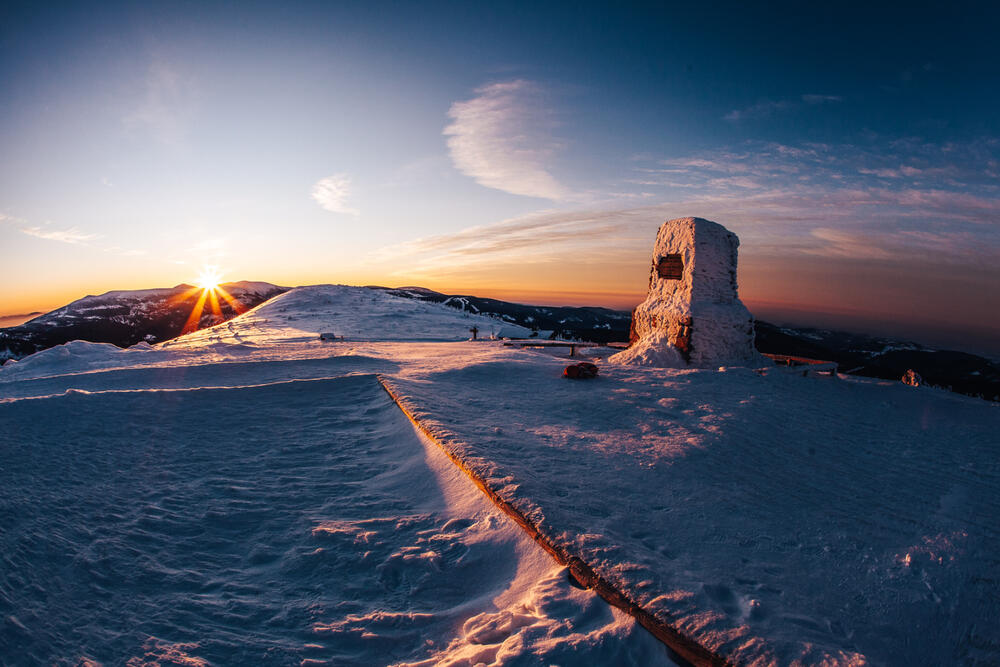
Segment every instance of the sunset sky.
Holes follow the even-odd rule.
[[[51,309],[86,294],[194,282],[205,265],[217,266],[226,280],[261,280],[287,285],[322,283],[413,285],[527,302],[632,307],[642,299],[655,230],[666,219],[695,215],[715,220],[740,235],[740,295],[758,317],[890,332],[977,350],[1000,347],[1000,68],[997,5],[948,3],[876,9],[866,4],[768,3],[766,11],[739,3],[707,9],[690,2],[655,9],[611,3],[129,3],[4,3],[0,32],[0,315]]]

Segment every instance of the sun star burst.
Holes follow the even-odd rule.
[[[213,290],[217,289],[222,277],[217,267],[211,266],[207,266],[203,268],[198,280],[198,286],[204,290]]]

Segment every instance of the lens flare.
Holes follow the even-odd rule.
[[[215,290],[221,281],[221,275],[217,267],[213,266],[207,266],[203,268],[198,280],[198,286],[204,290]]]
[[[222,275],[216,266],[204,266],[197,280],[197,286],[173,298],[178,302],[196,298],[191,312],[182,329],[182,334],[190,333],[206,326],[217,324],[246,311],[246,307],[242,303],[227,292],[220,284]],[[203,314],[207,316],[205,311],[207,305],[210,310],[212,317],[203,322]]]

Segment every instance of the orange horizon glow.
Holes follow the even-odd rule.
[[[459,295],[463,294],[512,302],[548,306],[587,306],[604,307],[619,310],[631,310],[645,298],[645,289],[625,290],[587,290],[581,283],[581,289],[538,289],[479,284],[443,283],[438,281],[374,280],[339,281],[335,279],[327,281],[314,279],[301,284],[320,284],[324,282],[340,282],[358,285],[378,285],[390,287],[420,286],[446,294]],[[829,315],[840,315],[846,318],[876,315],[901,317],[906,304],[895,303],[897,310],[882,304],[874,305],[857,301],[845,303],[828,294],[811,293],[813,300],[802,299],[810,290],[805,281],[798,283],[795,295],[778,292],[787,278],[768,279],[755,273],[756,280],[740,279],[740,299],[751,309],[791,311],[806,313],[820,312]],[[110,290],[149,289],[146,284],[131,280],[129,285],[108,286],[71,292],[66,290],[48,292],[38,299],[25,298],[6,300],[0,311],[0,318],[51,312],[85,296],[79,292],[86,290],[91,294],[101,294]],[[175,300],[186,300],[199,291],[203,292],[204,299],[199,298],[202,309],[210,299],[222,299],[239,314],[246,309],[219,284],[209,288],[199,284],[174,297]],[[296,281],[279,281],[272,284],[296,285]]]
[[[920,341],[927,331],[953,330],[958,344],[964,334],[987,341],[1000,335],[1000,320],[994,315],[984,316],[975,274],[952,273],[947,279],[892,267],[847,264],[845,268],[830,261],[748,256],[740,261],[740,297],[757,319],[860,332],[893,331]],[[439,277],[371,273],[346,275],[315,272],[272,275],[271,283],[287,286],[328,283],[393,286],[421,286],[446,294],[463,294],[540,306],[595,306],[628,312],[645,298],[648,266],[645,262],[586,263],[568,266],[545,267],[500,265],[492,267],[495,274]],[[22,292],[3,299],[0,316],[53,311],[86,294],[100,294],[112,289],[146,289],[150,283],[174,283],[175,277],[165,273],[143,281],[130,276],[107,282],[74,282],[74,293],[42,283],[43,294],[28,295]],[[218,284],[214,289],[193,286],[174,297],[185,301],[201,291],[184,326],[184,334],[196,330],[207,307],[220,319],[224,301],[237,315],[247,310]],[[903,291],[934,301],[948,300],[949,310],[926,308]],[[966,322],[960,330],[955,328],[955,320]],[[12,327],[22,322],[5,322]]]

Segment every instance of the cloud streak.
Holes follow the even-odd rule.
[[[841,102],[843,98],[837,95],[819,94],[804,94],[797,98],[793,99],[763,100],[751,106],[741,109],[734,110],[726,114],[723,119],[732,122],[765,118],[776,113],[798,109],[804,105],[813,106],[829,103]]]
[[[450,155],[455,167],[481,185],[513,194],[556,200],[565,199],[571,192],[551,174],[551,164],[561,145],[550,135],[554,125],[551,111],[545,106],[542,92],[536,84],[521,79],[487,85],[477,89],[472,99],[453,103],[448,113],[451,122],[444,130]]]
[[[352,190],[351,178],[346,174],[341,173],[325,177],[313,185],[311,193],[312,198],[324,209],[331,212],[357,216],[360,212],[355,208],[351,207],[348,203]]]
[[[108,253],[124,256],[139,256],[149,254],[143,249],[127,248],[116,245],[105,245],[93,242],[105,238],[101,235],[84,232],[76,226],[65,228],[54,228],[48,222],[41,225],[31,225],[25,220],[0,213],[0,224],[9,224],[16,227],[18,231],[28,236],[45,240],[88,247]]]
[[[665,219],[693,215],[718,220],[740,234],[746,256],[762,258],[826,258],[832,261],[876,261],[886,265],[976,267],[992,270],[1000,261],[1000,191],[988,173],[1000,144],[989,139],[946,148],[914,140],[878,141],[866,146],[813,144],[789,145],[755,142],[743,146],[659,161],[653,167],[637,166],[637,182],[661,187],[655,205],[538,213],[462,230],[456,233],[418,239],[384,249],[372,260],[392,260],[398,275],[417,275],[429,278],[458,277],[486,266],[496,273],[514,275],[528,265],[562,265],[581,282],[588,280],[588,266],[643,265],[657,227]]]
[[[143,90],[141,98],[123,120],[126,127],[133,130],[142,130],[163,144],[178,144],[186,137],[195,106],[195,97],[192,82],[188,77],[182,76],[178,69],[163,61],[155,60],[149,67],[143,82]]]
[[[96,235],[84,233],[74,226],[66,229],[55,229],[38,226],[28,226],[26,227],[21,227],[20,231],[28,235],[43,239],[72,244],[84,244],[88,241],[98,238]]]

